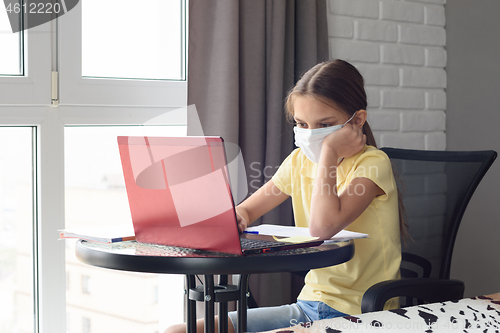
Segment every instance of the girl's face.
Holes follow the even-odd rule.
[[[308,96],[296,95],[293,99],[294,119],[296,123],[296,126],[300,128],[315,129],[337,125],[343,125],[350,117],[346,113],[335,107],[333,103],[328,104],[324,103],[317,99]]]

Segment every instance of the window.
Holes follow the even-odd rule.
[[[86,317],[83,317],[82,320],[82,333],[90,333],[91,331],[91,319]]]
[[[24,75],[23,64],[23,33],[20,32],[16,33],[12,33],[11,23],[9,19],[9,15],[7,14],[6,7],[2,5],[0,8],[0,45],[2,45],[2,52],[0,52],[0,75]],[[11,12],[10,16],[20,22],[21,16],[21,12],[17,14]],[[11,22],[14,24],[17,22]]]
[[[7,331],[63,333],[69,331],[104,331],[108,324],[116,324],[109,316],[96,317],[84,311],[70,310],[72,302],[85,290],[87,303],[81,305],[87,309],[102,301],[94,297],[108,291],[115,292],[114,283],[124,276],[104,276],[99,272],[111,272],[82,264],[76,260],[72,243],[57,240],[57,230],[71,224],[88,223],[93,216],[75,217],[82,207],[75,207],[75,199],[92,191],[111,201],[123,197],[124,189],[117,185],[116,172],[101,164],[95,164],[85,171],[85,182],[78,179],[78,158],[93,157],[76,152],[87,139],[86,135],[102,135],[91,131],[112,132],[118,128],[139,128],[150,119],[186,105],[185,56],[185,20],[185,1],[178,0],[180,12],[165,13],[166,21],[168,15],[175,15],[180,23],[180,40],[176,76],[167,77],[167,70],[160,76],[144,75],[139,79],[123,77],[138,76],[125,73],[111,74],[92,72],[85,76],[82,69],[82,43],[82,3],[89,3],[93,0],[79,1],[76,7],[59,18],[17,34],[5,30],[6,19],[4,7],[0,4],[0,66],[4,66],[0,72],[0,151],[0,228],[6,233],[0,233],[0,264],[3,268],[0,275],[1,325],[7,325]],[[138,286],[135,297],[145,297],[147,302],[152,303],[148,291],[156,284],[163,291],[161,277],[137,273],[126,277]],[[159,124],[185,132],[186,117],[172,117]],[[146,317],[149,322],[148,331],[164,331],[166,323],[158,325],[159,315],[152,310]],[[3,172],[5,168],[19,172],[30,172],[24,186],[11,186],[17,178]],[[167,306],[172,296],[167,291],[160,295],[157,307]],[[100,210],[104,216],[124,203],[118,200],[116,205]],[[175,323],[182,317],[182,308],[177,300],[175,305],[181,312],[176,314]],[[182,292],[183,279],[181,275],[174,290]],[[23,236],[20,240],[3,236],[20,232]],[[52,91],[53,72],[59,76],[59,80]],[[143,330],[140,323],[130,324],[137,331]],[[104,145],[98,144],[94,151],[104,151]],[[108,43],[121,37],[108,35]],[[92,213],[90,206],[96,202],[88,201],[87,213]],[[50,103],[54,95],[59,105]],[[113,0],[100,0],[103,6]],[[23,132],[22,139],[12,133]],[[112,24],[112,16],[107,16],[108,24]],[[139,65],[148,61],[141,58]],[[2,274],[9,270],[8,278]],[[106,169],[97,170],[98,166]]]
[[[72,332],[71,327],[71,321],[72,317],[68,314],[66,314],[66,333],[68,333]]]
[[[89,276],[85,275],[84,274],[81,278],[81,292],[84,294],[91,294],[91,280]]]
[[[0,321],[0,332],[29,331],[33,328],[32,316],[34,304],[33,284],[34,279],[33,261],[34,257],[33,246],[33,217],[32,210],[33,196],[32,149],[33,129],[29,127],[0,127],[0,180]]]
[[[183,41],[182,2],[178,0],[143,0],[139,2],[132,0],[87,0],[82,3],[82,76],[87,77],[114,78],[124,78],[180,80],[184,80],[184,58]],[[109,21],[108,17],[112,17],[112,24]]]
[[[60,104],[87,105],[91,103],[95,105],[158,106],[182,107],[186,104],[185,57],[185,0],[148,0],[138,2],[130,0],[88,0],[78,2],[74,9],[59,18],[59,39],[62,46],[59,56]]]
[[[155,285],[153,288],[153,303],[156,303],[157,304],[159,300],[159,290],[158,285]]]
[[[9,18],[12,18],[21,22],[21,13],[12,12],[8,14],[4,5],[0,5],[0,92],[0,105],[49,105],[51,100],[50,87],[51,77],[50,73],[51,69],[51,55],[50,50],[52,42],[51,24],[44,24],[24,31],[13,33]],[[6,3],[16,3],[16,1],[7,1]],[[30,124],[38,124],[38,120]],[[27,122],[21,122],[23,125]]]
[[[66,126],[65,131],[65,219],[67,228],[132,223],[118,149],[117,135],[156,136],[186,136],[186,126],[100,126]],[[131,327],[136,327],[135,331],[153,331],[158,328],[159,313],[159,302],[173,303],[178,309],[183,300],[183,295],[174,296],[176,289],[183,290],[183,280],[171,275],[166,275],[161,283],[158,275],[101,269],[86,265],[78,261],[75,256],[74,241],[66,241],[66,271],[71,273],[86,272],[82,279],[82,294],[68,292],[66,298],[66,313],[72,316],[82,313],[93,322],[95,329],[101,329],[104,321],[108,326],[111,322],[115,331],[131,331]],[[170,290],[169,296],[160,300],[157,293],[159,282]],[[178,322],[182,315],[165,323],[162,331],[167,327]],[[153,302],[148,290],[155,290],[156,294]],[[79,327],[72,327],[76,332]]]

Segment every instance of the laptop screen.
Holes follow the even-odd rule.
[[[236,222],[228,172],[222,138],[218,137],[119,137],[118,141],[131,212],[137,241],[143,242],[241,254],[238,232]]]

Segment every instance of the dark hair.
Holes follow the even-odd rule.
[[[290,92],[286,101],[287,118],[292,119],[294,114],[293,105],[293,95],[298,94],[315,98],[327,104],[331,104],[332,102],[350,117],[357,111],[367,109],[367,99],[364,87],[364,79],[357,69],[349,63],[343,60],[338,59],[336,60],[320,63],[315,66],[305,73]],[[363,131],[367,138],[367,144],[372,146],[377,147],[372,131],[367,121],[364,122]]]
[[[357,69],[352,65],[344,60],[336,59],[336,60],[319,63],[305,73],[289,93],[286,100],[286,111],[288,119],[292,120],[294,115],[293,100],[294,95],[299,95],[312,97],[339,109],[350,117],[357,111],[367,109],[367,98],[364,86],[364,79]],[[400,231],[404,241],[408,238],[407,226],[405,216],[405,209],[402,200],[402,194],[398,188],[399,217],[400,223]],[[367,139],[366,144],[377,147],[371,128],[366,120],[363,127],[363,131]],[[393,172],[396,178],[399,178],[396,172],[393,167]]]

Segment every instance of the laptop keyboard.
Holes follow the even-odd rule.
[[[253,239],[241,238],[243,239],[240,239],[242,249],[252,249],[266,247],[276,246],[278,244],[285,245],[288,243],[284,243],[272,241],[257,240]]]

